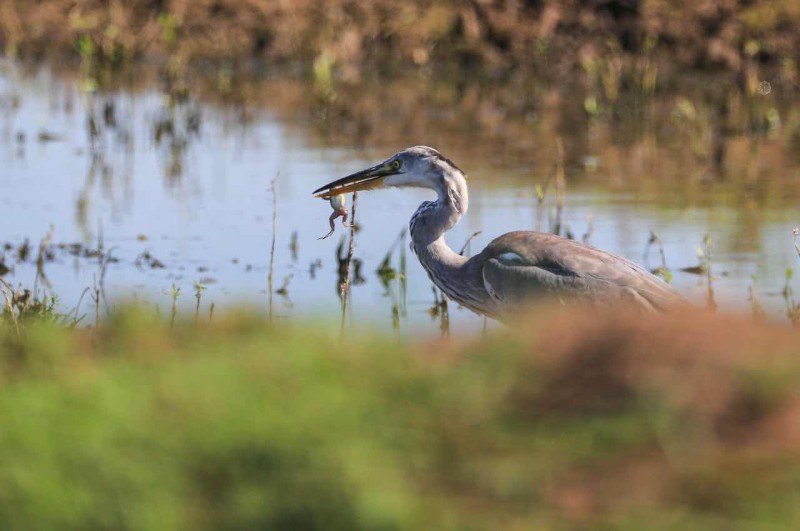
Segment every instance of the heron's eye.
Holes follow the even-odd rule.
[[[399,170],[402,164],[400,160],[394,160],[391,164],[391,165],[394,170]]]

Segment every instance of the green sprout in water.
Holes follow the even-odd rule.
[[[179,297],[180,293],[180,288],[174,283],[172,284],[171,295],[172,304],[171,307],[171,319],[170,323],[172,327],[174,324],[177,312],[177,301]]]
[[[208,287],[202,284],[198,281],[194,283],[194,289],[195,293],[196,303],[195,322],[199,319],[199,311],[202,295],[202,294]]]
[[[643,260],[644,264],[647,264],[650,249],[653,245],[657,245],[658,247],[661,263],[657,268],[649,270],[654,274],[662,277],[667,283],[672,283],[673,275],[667,264],[663,243],[658,234],[652,230],[650,232],[650,236],[646,245]],[[587,237],[583,240],[586,241]]]

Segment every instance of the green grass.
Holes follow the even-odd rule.
[[[117,314],[98,332],[65,329],[51,324],[0,328],[0,521],[1,529],[528,529],[576,526],[627,528],[791,528],[800,523],[800,465],[795,447],[769,430],[796,405],[797,385],[787,385],[800,371],[791,342],[764,359],[735,356],[720,366],[711,346],[698,347],[698,362],[677,361],[661,351],[647,352],[623,340],[606,344],[590,338],[562,352],[543,350],[537,337],[509,332],[464,344],[399,344],[388,338],[365,336],[339,341],[336,329],[301,323],[272,325],[255,316],[228,317],[212,325],[178,324],[174,329],[133,310]]]

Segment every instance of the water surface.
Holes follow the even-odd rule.
[[[58,77],[46,69],[23,74],[17,65],[6,63],[0,71],[0,97],[5,110],[0,121],[0,175],[5,262],[12,270],[3,277],[11,284],[33,285],[36,277],[35,253],[40,241],[49,234],[53,244],[78,242],[89,248],[101,247],[117,260],[108,264],[104,279],[108,308],[133,298],[169,314],[174,286],[180,289],[179,303],[185,311],[194,311],[196,283],[202,285],[200,313],[246,302],[283,319],[312,316],[335,322],[341,316],[336,253],[347,233],[338,223],[335,236],[317,241],[328,229],[329,206],[309,193],[330,180],[372,164],[411,144],[431,144],[454,160],[470,177],[470,212],[446,239],[458,251],[473,232],[472,252],[508,230],[552,228],[556,197],[551,187],[539,203],[535,185],[543,186],[555,173],[557,136],[563,138],[566,187],[562,230],[655,269],[662,262],[656,245],[644,256],[652,230],[659,236],[675,287],[702,306],[708,302],[708,277],[679,271],[702,263],[698,251],[710,235],[712,283],[716,303],[726,310],[751,311],[751,290],[773,318],[783,317],[786,270],[798,266],[791,231],[797,223],[798,169],[796,138],[785,132],[797,111],[772,95],[748,104],[776,110],[783,121],[766,131],[726,132],[721,149],[710,117],[698,118],[706,103],[681,94],[651,99],[644,114],[636,105],[627,118],[601,117],[586,110],[585,94],[572,106],[565,96],[553,103],[554,88],[531,91],[506,107],[491,85],[454,88],[443,82],[407,95],[402,80],[360,100],[341,93],[339,100],[320,103],[319,94],[301,80],[258,80],[259,94],[244,107],[192,96],[177,99],[155,85],[98,93],[82,91],[80,80]],[[429,313],[434,301],[432,286],[406,244],[394,245],[416,207],[431,194],[418,190],[391,190],[360,194],[355,252],[361,278],[351,289],[348,326],[398,327],[403,334],[436,334],[441,324]],[[74,309],[86,288],[97,284],[101,269],[96,259],[77,257],[55,246],[38,287],[58,296],[61,311]],[[456,332],[482,329],[483,319],[451,304],[450,323]],[[384,284],[375,272],[391,248],[394,269],[406,261],[405,283],[394,277]],[[29,238],[33,256],[19,263],[16,248]],[[271,297],[268,279],[274,221],[276,233]],[[94,314],[94,301],[84,296],[80,312]],[[723,164],[709,162],[718,148],[723,150]],[[358,102],[343,108],[344,99]]]

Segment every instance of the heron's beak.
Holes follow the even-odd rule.
[[[399,173],[399,171],[393,168],[387,163],[380,164],[352,174],[327,184],[319,188],[312,193],[316,196],[327,199],[333,196],[358,191],[372,189],[380,187],[384,178]]]

